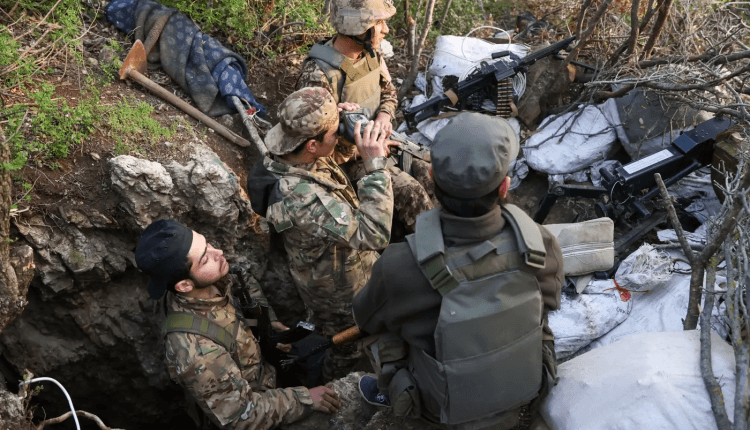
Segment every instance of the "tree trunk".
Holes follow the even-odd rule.
[[[425,13],[424,26],[421,32],[420,38],[416,45],[413,56],[411,68],[408,76],[404,83],[399,90],[398,97],[399,101],[403,99],[409,89],[414,84],[419,68],[419,60],[429,31],[431,27],[433,13],[435,4],[435,0],[428,0]]]
[[[10,214],[12,202],[11,197],[11,189],[12,185],[10,171],[3,167],[11,160],[11,151],[10,144],[6,139],[4,132],[0,128],[0,331],[12,321],[21,314],[26,304],[26,294],[31,278],[29,271],[33,276],[33,253],[28,245],[19,249],[15,249],[11,258],[10,239]],[[19,260],[19,255],[17,251],[21,251],[20,255],[24,257],[23,261]]]

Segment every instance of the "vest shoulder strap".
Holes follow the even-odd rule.
[[[213,322],[207,319],[191,313],[183,312],[171,312],[167,314],[162,332],[164,337],[173,332],[184,332],[199,335],[207,338],[222,346],[225,350],[231,354],[235,351],[236,341],[236,334],[239,324],[239,319],[237,319],[231,329],[224,328]]]
[[[322,61],[331,66],[338,69],[347,58],[347,57],[337,51],[336,49],[329,45],[322,43],[316,43],[311,48],[307,57]]]
[[[502,214],[513,229],[517,239],[520,253],[524,256],[524,260],[526,264],[534,268],[543,269],[546,263],[546,252],[541,233],[537,224],[521,209],[514,205],[502,205]]]
[[[355,67],[351,59],[342,54],[329,44],[325,43],[315,43],[309,51],[307,58],[313,59],[324,72],[329,81],[333,86],[334,80],[337,81],[337,86],[342,87],[337,89],[340,93],[343,86],[343,76],[335,76],[343,73],[349,81],[354,82],[365,76],[370,72],[380,68],[380,58],[378,55],[372,56],[365,54],[366,61],[361,63],[359,67]]]
[[[429,281],[432,287],[444,297],[461,283],[452,273],[445,261],[445,250],[439,214],[439,207],[422,213],[417,217],[414,234],[406,236],[407,241],[416,259],[421,270]]]

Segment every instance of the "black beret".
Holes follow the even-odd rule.
[[[186,278],[185,266],[186,258],[192,244],[193,235],[192,230],[177,221],[169,219],[160,219],[149,225],[142,234],[135,252],[136,263],[139,269],[152,277],[149,286],[149,294],[152,299],[160,299],[169,287]]]

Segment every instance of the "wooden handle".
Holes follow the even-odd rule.
[[[332,340],[334,345],[338,345],[352,341],[357,339],[361,334],[358,326],[353,326],[333,336]]]

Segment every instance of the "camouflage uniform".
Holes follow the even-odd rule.
[[[283,423],[294,422],[310,414],[313,402],[306,387],[276,388],[276,370],[262,360],[260,346],[250,330],[241,322],[236,339],[237,350],[234,356],[223,347],[206,337],[184,332],[170,332],[166,338],[166,357],[170,377],[180,385],[212,422],[222,428],[237,429],[271,429]],[[221,295],[208,300],[196,299],[169,293],[166,300],[169,312],[188,312],[207,319],[225,328],[232,328],[238,313],[231,301],[231,282],[228,282]],[[252,295],[262,300],[262,292],[254,279],[251,287]]]
[[[321,158],[311,164],[293,166],[280,159],[265,158],[264,165],[269,171],[282,177],[279,185],[284,200],[269,207],[267,218],[281,234],[289,257],[291,273],[300,294],[312,314],[312,321],[330,335],[355,325],[351,312],[352,297],[368,282],[372,266],[380,255],[375,251],[385,247],[389,242],[393,203],[390,174],[385,170],[376,171],[366,175],[359,181],[358,186],[361,203],[341,168],[330,158]],[[362,356],[353,344],[334,346],[328,350],[323,371],[324,378],[328,380],[344,376]]]
[[[363,33],[381,19],[388,19],[395,13],[395,9],[389,0],[384,1],[370,0],[369,4],[360,0],[339,0],[333,2],[332,21],[333,26],[340,34],[357,36]],[[395,204],[395,216],[412,232],[416,218],[419,213],[433,208],[432,202],[423,185],[396,166],[394,162],[390,162],[388,168],[392,176]],[[334,88],[329,77],[314,58],[308,57],[303,63],[296,86],[298,90],[305,87],[323,87],[332,94],[336,103],[345,102],[353,102],[362,105],[362,100],[346,98],[343,92],[339,94],[340,88]],[[381,112],[387,112],[393,120],[398,105],[397,90],[393,84],[386,64],[382,56],[376,52],[377,60],[380,65],[380,102],[372,117]],[[354,183],[363,177],[364,171],[361,161],[353,160],[355,145],[340,139],[333,157],[337,163],[342,164],[349,177]],[[360,19],[349,19],[353,10],[359,11]],[[336,36],[323,44],[332,47]],[[414,164],[428,164],[421,160],[415,159]],[[346,14],[339,13],[339,9],[348,9]],[[366,61],[366,58],[356,62]]]
[[[390,173],[384,169],[376,169],[362,176],[358,184],[359,198],[343,171],[331,157],[320,157],[309,163],[296,164],[283,157],[313,137],[333,128],[338,122],[337,107],[330,93],[320,88],[304,88],[287,97],[278,108],[279,123],[266,135],[266,144],[271,155],[254,167],[248,178],[248,189],[256,212],[263,214],[281,236],[288,256],[292,278],[311,315],[311,320],[330,336],[354,325],[351,310],[352,297],[368,282],[372,266],[379,256],[376,250],[383,249],[389,242],[393,212],[393,196]],[[353,344],[333,347],[327,351],[323,372],[324,379],[330,379],[345,375],[362,355]]]

